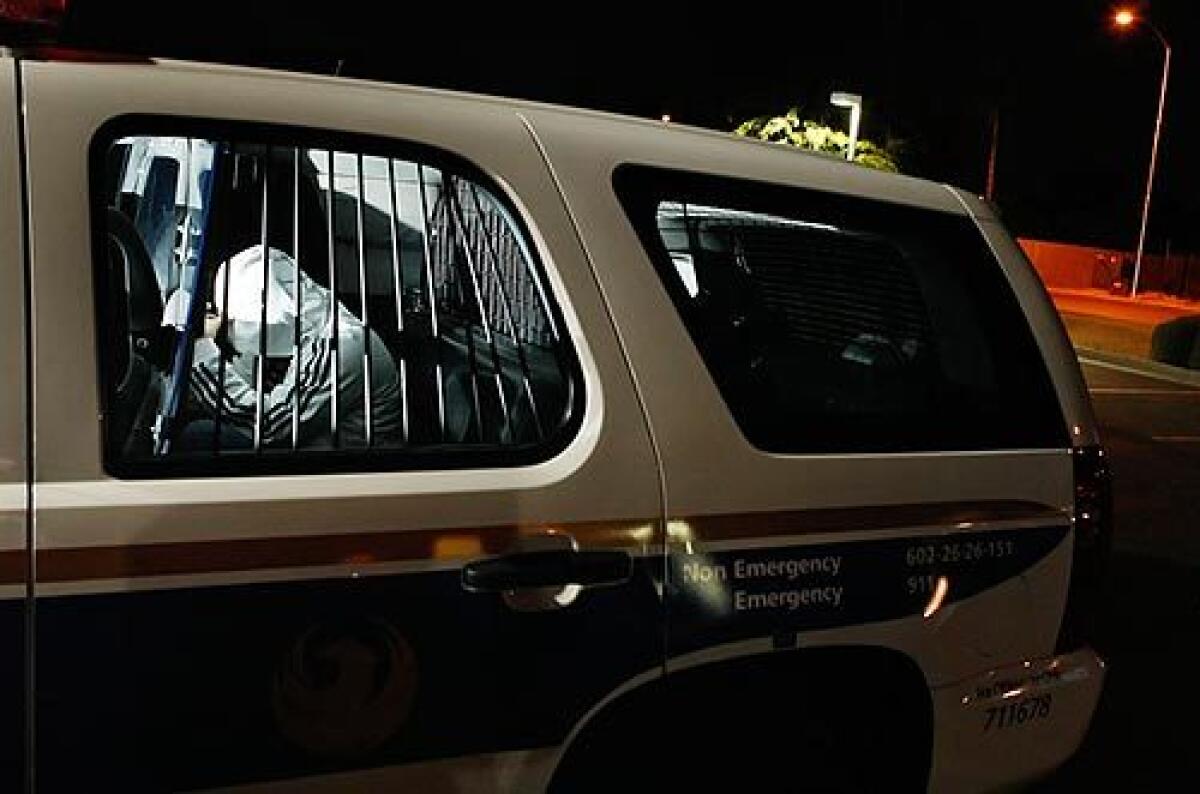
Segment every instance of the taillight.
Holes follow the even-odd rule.
[[[1106,453],[1100,445],[1073,449],[1074,489],[1073,530],[1074,544],[1068,596],[1056,648],[1059,653],[1073,651],[1086,645],[1102,646],[1103,620],[1107,604],[1107,570],[1112,541],[1113,522],[1111,477]]]

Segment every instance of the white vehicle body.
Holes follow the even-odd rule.
[[[0,65],[0,364],[10,375],[0,402],[0,538],[7,652],[2,687],[27,702],[4,732],[11,783],[31,767],[36,790],[67,790],[87,780],[98,789],[533,791],[579,783],[572,771],[657,756],[667,785],[685,768],[756,789],[758,764],[691,743],[694,735],[765,735],[763,747],[792,746],[799,781],[823,760],[780,703],[736,700],[750,680],[789,681],[825,711],[804,713],[805,724],[872,722],[874,703],[931,792],[987,791],[1035,779],[1061,764],[1081,743],[1101,690],[1105,666],[1089,647],[1057,647],[1073,567],[1077,451],[1099,444],[1076,359],[1036,275],[984,203],[957,189],[704,131],[563,108],[358,81],[172,62],[103,64],[5,57]],[[442,151],[475,167],[524,228],[578,365],[582,402],[560,449],[531,463],[445,468],[116,476],[106,468],[97,302],[93,149],[108,124],[146,118],[167,136],[173,122],[322,132]],[[1035,448],[768,452],[747,441],[677,312],[613,183],[626,166],[735,179],[929,212],[960,221],[986,243],[1041,358],[1061,421],[1062,443]],[[635,571],[625,586],[561,588],[526,611],[512,594],[470,592],[460,585],[464,564],[518,550],[626,551]],[[315,681],[302,658],[314,636],[345,616],[383,643],[344,637],[321,646],[332,681]],[[901,708],[873,690],[872,671],[906,698]],[[894,584],[872,586],[882,558],[897,560]],[[671,694],[679,680],[712,701]]]

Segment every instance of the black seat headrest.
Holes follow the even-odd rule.
[[[153,264],[142,239],[132,221],[120,211],[111,207],[106,210],[106,230],[109,240],[110,278],[119,279],[127,298],[129,332],[135,334],[146,334],[160,327],[164,309],[162,297]]]

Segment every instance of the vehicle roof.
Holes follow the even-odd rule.
[[[721,131],[588,109],[511,98],[345,77],[169,59],[155,59],[149,68],[301,82],[331,87],[359,87],[395,93],[399,96],[425,96],[486,105],[510,110],[527,118],[553,119],[574,124],[556,124],[557,129],[576,128],[579,135],[591,137],[613,135],[625,146],[659,149],[665,145],[678,149],[696,148],[705,150],[704,163],[710,162],[714,147],[743,162],[747,157],[763,161],[764,166],[820,172],[819,184],[844,181],[846,192],[957,214],[970,214],[968,210],[947,185],[915,177],[876,170],[846,162],[839,157],[745,137]]]

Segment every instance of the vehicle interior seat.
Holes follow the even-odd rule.
[[[119,376],[115,379],[118,385],[114,399],[106,408],[106,421],[113,423],[116,431],[109,437],[129,439],[127,443],[137,446],[149,443],[150,422],[138,422],[160,389],[160,380],[151,362],[163,354],[164,338],[162,332],[163,303],[152,262],[140,235],[129,217],[116,208],[107,208],[105,215],[105,241],[109,273],[106,281],[111,294],[105,305],[124,307],[105,324],[104,332],[108,335],[106,348],[111,352],[107,363]]]

